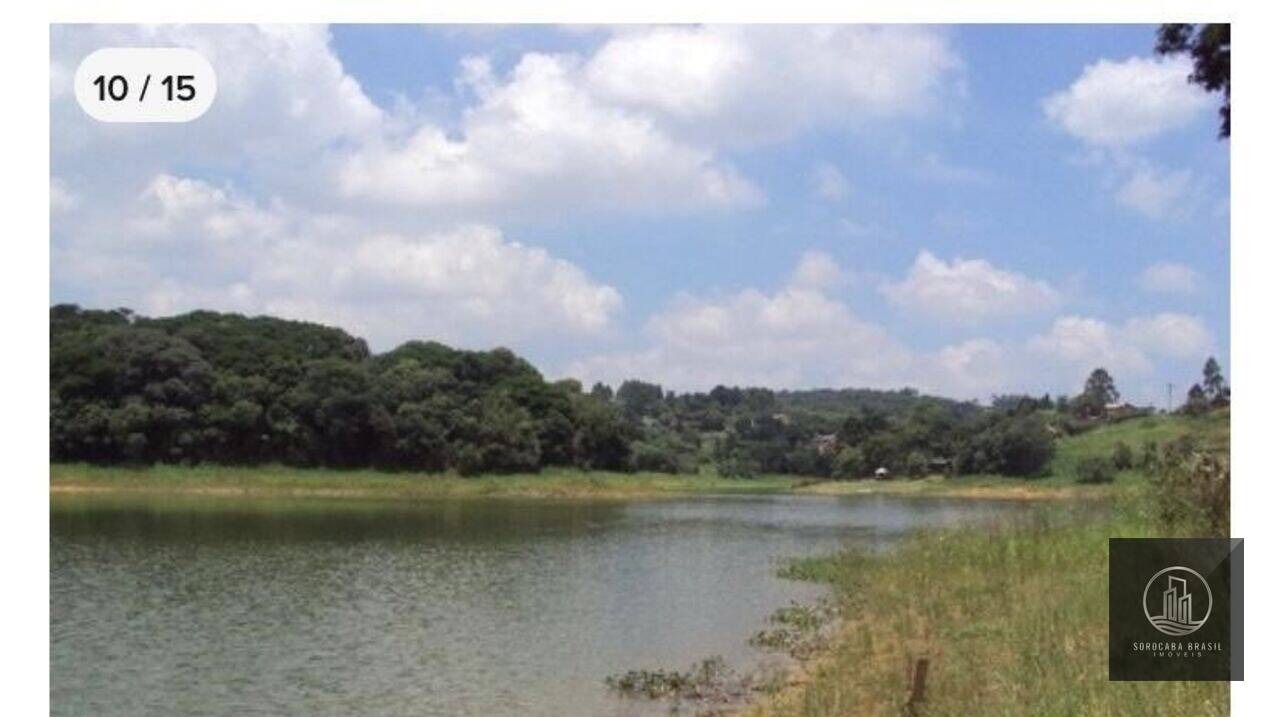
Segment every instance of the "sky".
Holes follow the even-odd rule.
[[[316,321],[342,327],[382,352],[410,339],[431,339],[466,348],[510,347],[549,376],[612,383],[639,377],[679,391],[716,386],[914,388],[981,402],[1001,392],[1074,394],[1097,365],[1111,371],[1125,399],[1164,406],[1169,383],[1178,403],[1210,354],[1229,367],[1229,141],[1217,139],[1217,98],[1186,82],[1189,60],[1153,56],[1154,26],[332,26],[53,26],[51,42],[51,300],[160,316],[202,308]],[[208,59],[218,75],[218,95],[207,114],[188,124],[103,124],[88,118],[75,102],[71,79],[81,59],[102,46],[192,47]]]

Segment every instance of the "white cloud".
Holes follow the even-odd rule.
[[[1032,353],[1051,361],[1074,368],[1078,371],[1100,366],[1116,371],[1147,374],[1158,359],[1193,359],[1209,354],[1212,349],[1212,338],[1200,318],[1182,314],[1162,313],[1151,316],[1131,318],[1119,327],[1098,319],[1075,316],[1062,317],[1056,320],[1048,333],[1032,337],[1027,344]]]
[[[581,55],[528,52],[499,77],[484,58],[467,58],[460,67],[450,111],[439,112],[404,99],[394,110],[379,109],[342,65],[324,26],[101,26],[54,27],[50,68],[54,165],[99,197],[164,172],[175,173],[174,157],[199,156],[206,176],[250,176],[262,193],[330,209],[368,201],[398,203],[434,222],[583,210],[666,212],[757,205],[762,193],[725,158],[723,151],[742,142],[783,139],[819,124],[842,124],[928,111],[945,95],[961,67],[945,33],[928,27],[646,27],[613,29],[596,49]],[[199,123],[179,127],[107,126],[88,120],[76,105],[70,86],[75,67],[92,49],[109,46],[189,46],[208,58],[220,78],[218,99]]]
[[[843,199],[848,194],[850,186],[848,179],[838,168],[828,162],[820,162],[815,165],[812,175],[812,182],[815,192],[820,198],[832,201]]]
[[[787,287],[771,294],[750,288],[724,297],[683,297],[649,320],[645,333],[651,345],[638,351],[598,355],[572,363],[567,374],[590,380],[618,381],[636,377],[659,381],[672,388],[705,390],[717,384],[760,385],[779,387],[829,386],[888,386],[903,385],[912,356],[879,326],[856,317],[847,306],[812,288]]]
[[[622,301],[615,288],[594,281],[578,267],[541,249],[505,239],[497,229],[478,224],[418,233],[373,232],[351,217],[310,215],[277,201],[263,207],[226,188],[191,179],[161,174],[145,186],[136,213],[119,226],[122,237],[95,233],[74,237],[72,245],[56,252],[61,275],[83,281],[100,304],[133,306],[144,313],[170,313],[200,308],[271,314],[338,324],[384,347],[406,339],[427,337],[470,346],[596,335],[608,328]]]
[[[65,182],[55,176],[50,179],[50,210],[55,213],[67,211],[75,207],[79,202],[79,197],[69,188]]]
[[[452,139],[442,128],[429,124],[417,129],[406,142],[377,139],[346,159],[338,172],[341,189],[350,196],[426,206],[471,208],[554,205],[560,207],[646,210],[736,206],[758,202],[759,191],[709,150],[676,140],[646,116],[602,103],[582,87],[580,62],[574,56],[526,54],[506,78],[495,78],[486,63],[474,59],[466,65],[465,84],[476,92],[479,102],[464,113],[459,139]]]
[[[1154,293],[1187,294],[1198,291],[1201,285],[1201,278],[1198,272],[1192,268],[1184,264],[1173,262],[1159,262],[1146,267],[1139,276],[1138,281],[1140,287],[1146,291]]]
[[[1047,116],[1069,134],[1091,145],[1110,148],[1119,148],[1148,140],[1170,130],[1184,126],[1212,105],[1211,97],[1186,80],[1192,70],[1190,59],[1180,56],[1160,58],[1133,57],[1120,62],[1102,59],[1087,67],[1071,86],[1045,99],[1042,107]]]
[[[828,253],[811,250],[805,252],[791,275],[790,284],[797,287],[819,289],[827,288],[837,282],[842,277],[843,273],[840,267]]]
[[[1129,320],[1124,327],[1124,334],[1138,346],[1154,355],[1185,359],[1202,358],[1212,351],[1212,340],[1208,330],[1200,319],[1190,315],[1166,312],[1147,317],[1139,317]]]
[[[1061,301],[1058,292],[1045,282],[995,267],[985,260],[969,260],[958,258],[949,264],[927,251],[921,251],[917,257],[908,274],[902,281],[884,285],[881,290],[893,303],[908,310],[949,322],[963,324],[1051,309]]]
[[[589,381],[619,382],[629,378],[644,378],[677,390],[706,390],[717,384],[760,385],[781,388],[846,386],[888,388],[909,386],[965,398],[983,398],[1017,383],[1015,357],[1005,347],[990,339],[973,339],[932,352],[911,350],[882,326],[861,316],[825,291],[843,272],[827,254],[811,251],[804,254],[782,288],[772,292],[751,288],[719,296],[682,295],[648,320],[644,333],[646,344],[634,350],[597,354],[571,363],[564,373]]]
[[[51,144],[55,167],[75,167],[80,175],[98,176],[103,190],[127,178],[137,180],[168,170],[177,157],[199,157],[204,165],[241,171],[248,167],[264,176],[290,179],[274,183],[282,191],[304,180],[319,184],[316,167],[331,146],[380,130],[390,119],[368,98],[331,49],[328,28],[319,25],[263,26],[235,25],[60,25],[51,30]],[[185,46],[198,51],[213,65],[219,79],[217,100],[198,122],[181,125],[108,125],[90,120],[76,104],[71,88],[75,68],[87,54],[104,46]]]
[[[1119,203],[1152,219],[1167,218],[1172,215],[1178,215],[1191,189],[1192,179],[1191,171],[1186,170],[1161,172],[1149,167],[1139,167],[1119,189],[1116,196]]]
[[[585,74],[590,90],[609,101],[651,111],[683,133],[736,142],[778,139],[817,124],[847,124],[860,119],[895,116],[929,109],[944,92],[961,65],[945,34],[929,27],[845,25],[841,26],[716,26],[646,28],[624,31],[604,45],[589,61]]]
[[[1069,367],[1077,373],[1086,372],[1098,366],[1106,367],[1112,371],[1145,372],[1151,369],[1150,360],[1142,351],[1113,326],[1099,319],[1075,316],[1067,316],[1056,320],[1048,333],[1034,336],[1027,343],[1032,353],[1052,362]]]
[[[989,338],[975,338],[942,347],[935,353],[923,355],[917,359],[918,369],[916,386],[922,391],[966,399],[985,400],[992,395],[1012,390],[1026,390],[1025,377],[1017,355],[1007,347]]]
[[[393,133],[367,141],[342,162],[338,182],[348,196],[439,208],[535,210],[540,207],[645,211],[748,206],[760,202],[761,192],[722,157],[722,150],[745,143],[783,139],[816,125],[898,116],[927,110],[959,65],[944,35],[930,28],[886,27],[651,27],[620,30],[591,55],[526,53],[506,76],[496,76],[486,59],[472,57],[463,63],[459,85],[474,95],[475,103],[464,110],[457,133],[426,123],[402,139]],[[843,179],[828,171],[819,190],[829,197],[844,193]]]
[[[1128,397],[1141,402],[1160,398],[1146,389],[1161,382],[1151,379],[1172,360],[1178,373],[1194,372],[1213,344],[1200,318],[1170,313],[1136,317],[1117,325],[1095,318],[1075,316],[1058,317],[1044,332],[1026,339],[973,337],[933,349],[912,348],[881,325],[860,316],[824,289],[825,283],[800,280],[817,267],[828,267],[829,257],[811,251],[803,257],[783,287],[773,292],[749,288],[723,295],[704,296],[682,295],[647,321],[642,344],[630,350],[597,353],[567,364],[564,374],[586,380],[616,383],[629,378],[643,378],[676,390],[707,390],[717,384],[759,385],[777,388],[832,387],[914,387],[923,391],[963,399],[987,400],[991,395],[1010,391],[1055,394],[1076,392],[1090,370],[1103,365],[1129,390]]]

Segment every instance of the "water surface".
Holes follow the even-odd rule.
[[[745,644],[773,610],[793,600],[814,600],[822,588],[775,578],[778,560],[851,546],[884,547],[917,527],[986,519],[1026,508],[1014,502],[881,497],[778,496],[715,496],[633,503],[496,499],[401,503],[307,500],[229,501],[209,498],[123,499],[106,496],[56,497],[51,518],[51,712],[55,715],[628,715],[652,712],[655,706],[611,696],[602,686],[606,675],[635,668],[683,668],[717,653],[740,671],[751,669],[767,657]]]

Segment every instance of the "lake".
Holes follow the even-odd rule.
[[[723,655],[732,667],[745,672],[771,657],[746,645],[778,606],[819,598],[821,587],[775,578],[780,560],[853,546],[884,548],[917,527],[986,520],[1028,508],[1020,503],[932,498],[772,496],[701,496],[628,503],[503,499],[414,502],[57,496],[51,513],[51,712],[55,715],[629,715],[662,712],[661,706],[614,697],[603,686],[607,675],[636,668],[685,668],[708,655]]]

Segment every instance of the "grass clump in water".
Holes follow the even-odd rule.
[[[749,641],[752,646],[764,649],[785,652],[796,659],[805,659],[826,647],[827,642],[824,630],[840,614],[834,603],[825,600],[813,605],[806,605],[794,602],[786,607],[776,610],[770,617],[771,628],[756,633]]]
[[[755,687],[752,678],[737,675],[720,656],[712,656],[704,659],[685,671],[665,670],[633,670],[605,678],[606,686],[624,696],[672,700],[674,706],[684,702],[692,702],[704,709],[709,706],[722,707],[744,701]]]

